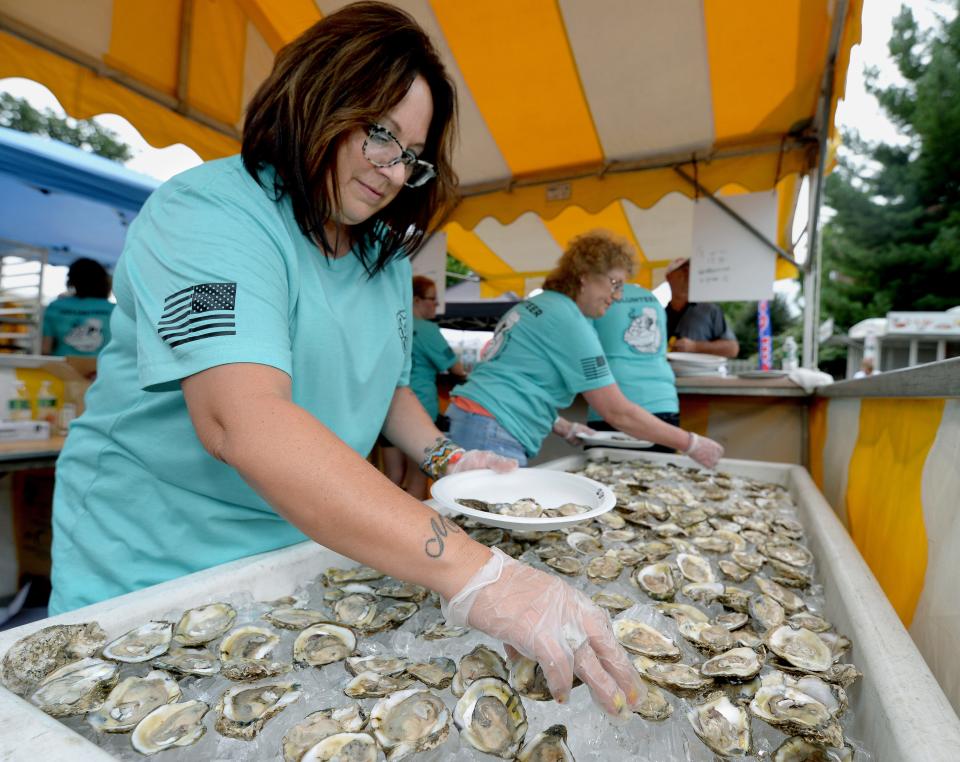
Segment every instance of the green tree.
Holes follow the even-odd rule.
[[[78,120],[60,117],[50,109],[39,111],[24,99],[15,97],[8,93],[0,93],[0,126],[28,133],[43,135],[83,149],[115,161],[122,163],[132,158],[130,147],[118,139],[116,133],[100,126],[91,120]]]
[[[465,278],[450,277],[450,273],[465,276],[470,276],[474,274],[467,266],[447,253],[446,258],[446,273],[447,271],[446,284],[447,288],[460,284]]]
[[[960,303],[960,172],[960,20],[957,15],[959,0],[950,0],[951,18],[941,17],[933,29],[921,29],[907,6],[895,18],[889,49],[905,84],[880,87],[876,70],[868,73],[868,88],[907,140],[903,145],[868,143],[855,134],[845,134],[846,149],[842,152],[838,168],[826,181],[826,203],[835,213],[823,227],[824,275],[822,297],[823,317],[832,316],[842,331],[866,317],[880,317],[890,310],[943,310]]]

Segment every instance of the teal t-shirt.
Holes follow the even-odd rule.
[[[679,408],[675,377],[666,357],[667,338],[665,310],[654,295],[648,290],[635,284],[625,284],[621,299],[613,304],[601,318],[595,319],[593,323],[614,376],[621,390],[627,398],[652,413],[677,413]],[[591,408],[588,412],[588,420],[601,420],[600,415]]]
[[[207,454],[194,431],[180,386],[182,378],[215,366],[232,363],[255,363],[275,367],[292,377],[292,400],[317,418],[359,454],[366,457],[378,436],[397,385],[408,384],[411,342],[412,274],[408,260],[394,262],[371,280],[354,254],[328,261],[299,231],[287,199],[277,202],[249,176],[236,156],[187,171],[156,189],[132,225],[113,281],[116,298],[112,341],[100,357],[98,378],[87,394],[87,411],[73,424],[58,463],[55,489],[51,615],[225,562],[303,541],[305,536],[280,516],[246,484],[235,470]]]
[[[51,302],[46,308],[43,315],[42,336],[54,338],[52,355],[57,356],[77,355],[82,356],[97,356],[110,339],[110,319],[115,305],[106,299],[95,298],[63,297]]]
[[[414,317],[413,329],[412,361],[410,379],[410,387],[432,419],[436,419],[439,413],[439,403],[436,379],[436,375],[447,370],[457,362],[457,357],[442,335],[438,326],[434,322]]]
[[[609,385],[614,382],[596,332],[572,299],[558,292],[545,291],[511,308],[499,322],[483,360],[475,367],[466,383],[457,388],[456,394],[476,402],[490,412],[500,425],[519,441],[529,456],[537,454],[544,439],[550,432],[558,410],[570,406],[576,394]]]

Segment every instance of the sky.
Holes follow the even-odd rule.
[[[902,3],[910,6],[922,27],[932,25],[936,14],[947,15],[952,13],[952,5],[944,0],[910,0],[904,3],[899,0],[865,0],[862,21],[863,33],[861,43],[852,50],[844,100],[838,106],[836,120],[840,128],[857,130],[867,140],[894,143],[903,140],[892,123],[885,117],[874,98],[865,91],[865,67],[874,66],[880,70],[880,84],[888,84],[901,81],[895,66],[890,59],[887,43],[892,31],[892,19],[897,15]],[[125,118],[113,114],[95,116],[95,121],[114,132],[131,147],[134,157],[125,165],[130,169],[163,180],[200,163],[202,159],[193,151],[182,143],[158,149],[149,145]],[[40,84],[22,79],[0,79],[0,90],[25,98],[37,108],[50,108],[63,115],[63,110],[52,93]],[[806,224],[806,204],[800,203],[798,207],[794,229],[795,241]],[[776,291],[786,294],[792,302],[795,298],[798,284],[791,281],[778,281]],[[63,289],[58,276],[50,279],[49,290]],[[798,258],[805,258],[805,244],[798,247]]]

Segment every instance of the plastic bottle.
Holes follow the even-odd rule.
[[[796,341],[792,336],[787,336],[783,344],[784,353],[782,363],[782,369],[788,371],[795,370],[798,366],[797,349],[798,349]]]
[[[57,419],[56,433],[64,437],[68,432],[70,424],[76,417],[76,413],[77,409],[75,403],[65,402],[60,409]]]
[[[58,401],[52,392],[49,380],[43,380],[40,387],[37,398],[37,408],[36,419],[40,421],[45,421],[49,423],[51,427],[51,432],[56,431],[58,413],[57,408]]]
[[[15,384],[15,395],[8,400],[8,420],[15,421],[28,421],[32,419],[30,401],[27,394],[25,385],[23,381],[18,380]]]

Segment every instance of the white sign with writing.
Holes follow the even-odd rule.
[[[905,333],[910,334],[943,335],[960,335],[960,313],[942,312],[888,312],[887,317],[887,334]]]
[[[413,275],[424,275],[435,282],[437,294],[437,313],[442,315],[445,311],[446,257],[447,251],[447,233],[440,231],[432,235],[412,260]]]
[[[690,269],[689,300],[693,302],[713,302],[772,299],[776,260],[776,254],[725,212],[708,199],[699,199],[695,205],[693,224],[693,250]],[[720,197],[721,201],[771,241],[775,241],[776,229],[777,199],[773,192],[758,193]]]

